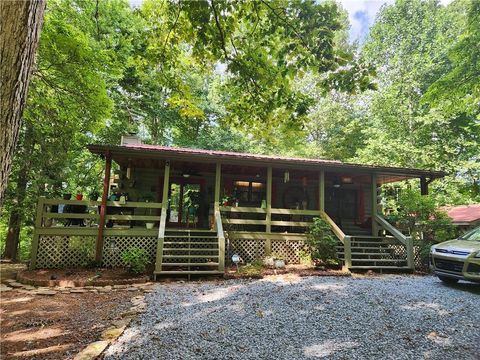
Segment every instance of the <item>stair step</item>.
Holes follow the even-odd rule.
[[[214,263],[215,262],[195,263],[172,263],[164,262],[163,264],[162,262],[162,267],[169,266],[187,267],[197,266],[201,267],[208,266],[217,266],[219,265],[218,262]]]
[[[166,241],[165,240],[164,245],[166,244],[168,245],[175,244],[188,245],[201,244],[208,245],[206,244],[213,245],[218,245],[218,242],[199,242],[201,241],[195,242],[180,241],[174,242],[170,241]]]
[[[214,252],[218,252],[218,248],[163,248],[164,252],[167,251],[205,251]]]
[[[212,271],[206,270],[192,270],[186,271],[188,270],[183,271],[179,270],[180,271],[170,270],[162,271],[158,272],[154,273],[160,275],[166,274],[164,275],[179,275],[184,274],[188,275],[189,274],[195,274],[214,275],[219,275],[224,274],[223,272],[215,270],[210,270]]]
[[[394,263],[403,262],[407,262],[407,260],[405,259],[352,259],[352,263],[355,262],[383,262]]]
[[[353,240],[352,243],[352,247],[357,246],[357,247],[361,247],[364,245],[362,244],[369,245],[391,245],[391,244],[387,242],[373,241],[359,241]]]
[[[407,267],[409,266],[361,266],[355,265],[357,266],[350,266],[349,269],[352,270],[359,269],[357,270],[363,269],[361,270],[378,269],[386,269],[405,270],[409,270],[411,269]]]
[[[193,238],[194,240],[195,238],[202,239],[217,239],[217,236],[208,235],[175,235],[167,234],[163,237],[168,238],[180,238],[185,239],[183,238],[189,239]]]
[[[352,252],[351,255],[353,256],[357,255],[362,256],[382,256],[387,254],[389,253],[384,253],[380,252],[376,253],[368,253],[356,252]],[[344,255],[344,252],[338,252],[338,255]]]
[[[206,258],[204,259],[213,258],[217,258],[219,257],[218,254],[216,255],[163,255],[163,258]]]
[[[389,249],[388,247],[380,246],[374,246],[376,247],[370,246],[353,246],[351,247],[352,251],[357,250],[384,250]]]

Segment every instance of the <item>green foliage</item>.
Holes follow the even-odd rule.
[[[149,263],[148,255],[144,249],[135,247],[132,247],[121,254],[122,260],[127,267],[129,271],[135,274],[140,274],[145,273],[146,267]]]
[[[454,227],[451,220],[445,212],[438,209],[438,205],[433,197],[426,195],[422,196],[418,191],[407,190],[403,190],[400,195],[397,202],[397,207],[389,219],[400,229],[408,233],[412,236],[415,245],[420,247],[420,252],[422,259],[426,262],[428,257],[430,245],[451,239],[456,236]]]
[[[311,249],[311,255],[313,260],[320,260],[324,265],[338,263],[338,257],[336,248],[337,244],[337,239],[330,226],[326,221],[320,218],[314,218],[313,223],[308,230],[307,242]]]
[[[262,277],[262,273],[264,268],[261,260],[257,260],[255,261],[239,267],[238,272],[238,273],[243,275],[246,276],[256,278]]]
[[[432,197],[440,204],[480,202],[479,52],[479,2],[471,0],[457,0],[445,7],[435,0],[400,0],[382,7],[364,45],[348,44],[348,14],[334,1],[229,1],[225,0],[199,1],[145,0],[139,8],[133,10],[127,0],[94,1],[74,0],[52,0],[48,2],[38,55],[37,66],[32,76],[24,118],[0,224],[0,242],[4,239],[9,218],[20,215],[21,249],[29,242],[28,229],[32,226],[36,199],[39,195],[58,196],[64,191],[90,193],[101,190],[102,162],[84,149],[87,143],[119,143],[120,135],[136,130],[146,143],[200,148],[326,158],[372,164],[446,170],[450,175],[431,184]]]
[[[95,250],[96,239],[93,237],[71,236],[69,240],[69,248],[75,252],[76,257],[82,261],[81,266],[84,267],[94,267],[98,264],[95,263]]]

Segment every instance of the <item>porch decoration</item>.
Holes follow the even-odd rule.
[[[284,173],[284,183],[286,183],[290,181],[290,175],[288,170],[287,169]]]

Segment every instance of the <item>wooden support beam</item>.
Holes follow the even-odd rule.
[[[427,182],[427,180],[425,176],[422,176],[420,179],[420,185],[421,195],[428,195],[428,186],[429,182]]]
[[[164,178],[162,197],[162,201],[161,214],[159,228],[157,244],[156,258],[155,269],[155,273],[159,273],[161,271],[163,259],[163,246],[165,234],[166,221],[169,201],[168,200],[169,185],[170,167],[170,161],[165,161]]]
[[[109,193],[109,189],[111,170],[111,165],[112,159],[110,151],[107,151],[105,155],[105,171],[103,185],[102,202],[101,200],[100,214],[96,247],[95,260],[98,264],[102,261],[104,236],[105,220],[107,209],[107,201]]]
[[[214,215],[215,219],[214,224],[215,228],[217,231],[219,256],[218,259],[218,271],[224,273],[225,257],[225,238],[223,230],[223,226],[221,217],[220,206],[221,179],[221,163],[216,163],[215,183],[214,200]]]
[[[319,210],[324,211],[325,209],[325,172],[326,171],[322,170],[319,175]]]
[[[222,164],[218,163],[216,164],[215,183],[214,203],[214,211],[215,211],[219,210],[220,204],[220,200],[221,180],[221,165]]]
[[[375,219],[377,214],[378,214],[378,204],[377,183],[377,174],[373,173],[371,176],[371,198],[372,204],[371,208],[372,214],[371,213],[372,221],[372,235],[374,236],[378,236],[378,227]]]
[[[344,270],[347,270],[347,272],[352,265],[352,259],[351,240],[351,236],[348,236],[348,235],[344,237]]]
[[[266,233],[271,233],[271,225],[272,203],[272,167],[268,165],[267,172],[267,176],[266,203]],[[269,256],[271,255],[271,239],[267,238],[265,242],[265,253],[268,257]]]
[[[30,270],[34,270],[36,267],[36,263],[38,250],[39,238],[39,231],[42,227],[43,223],[43,214],[45,206],[45,197],[41,196],[39,199],[37,205],[34,232],[32,242],[31,259],[29,267]]]

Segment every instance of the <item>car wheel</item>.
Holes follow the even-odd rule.
[[[456,284],[458,281],[458,279],[442,276],[438,276],[439,279],[443,282],[447,284]]]

